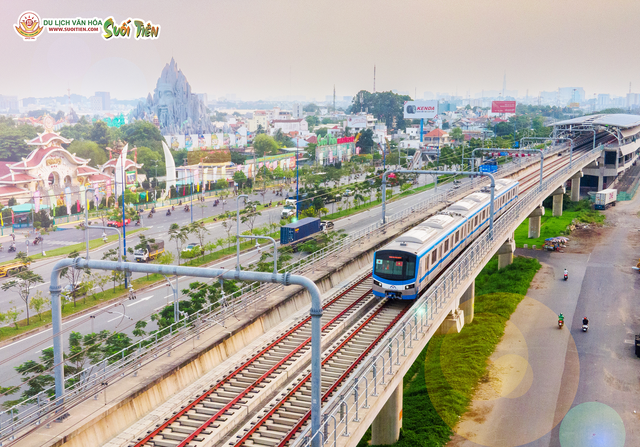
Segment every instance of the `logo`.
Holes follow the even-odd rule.
[[[103,40],[108,40],[113,37],[139,40],[148,39],[152,40],[158,38],[160,31],[160,26],[149,21],[130,18],[119,24],[111,17],[106,19],[95,17],[40,18],[36,13],[29,11],[24,13],[18,18],[18,22],[14,27],[17,33],[26,41],[33,41],[44,29],[48,33],[83,33],[102,34]]]
[[[43,29],[40,18],[36,13],[32,12],[24,12],[18,19],[18,23],[14,28],[19,35],[22,36],[25,41],[35,41],[36,37],[41,33]]]

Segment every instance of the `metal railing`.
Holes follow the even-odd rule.
[[[223,297],[220,303],[211,304],[186,318],[138,341],[132,345],[73,375],[66,377],[67,392],[64,396],[64,404],[47,396],[54,391],[53,385],[27,400],[0,413],[0,441],[31,425],[38,425],[43,421],[53,418],[64,408],[69,408],[98,394],[112,382],[133,372],[162,355],[170,355],[171,351],[194,337],[199,338],[199,334],[217,324],[224,326],[227,320],[242,315],[252,306],[257,309],[258,303],[263,301],[267,295],[283,286],[276,284],[262,284],[250,283],[229,296]],[[379,221],[334,242],[320,250],[282,268],[278,271],[294,274],[303,274],[317,268],[318,264],[349,250],[364,240],[385,232],[406,219],[431,210],[438,206],[455,200],[469,191],[488,184],[487,178],[473,178],[462,187],[440,192],[425,199],[388,217],[386,225]],[[505,164],[496,174],[497,177],[504,177],[538,162],[534,161]]]
[[[514,230],[546,196],[550,194],[574,172],[575,166],[594,159],[603,148],[599,147],[588,152],[553,174],[522,197],[497,220],[494,226],[494,238],[486,231],[472,243],[465,250],[426,291],[396,325],[392,330],[355,369],[351,376],[333,395],[323,406],[323,427],[317,432],[311,435],[309,427],[299,435],[292,446],[297,447],[310,445],[312,437],[320,436],[322,445],[336,446],[340,437],[349,436],[349,424],[358,420],[362,410],[369,408],[369,401],[375,399],[391,380],[401,365],[401,359],[407,356],[407,350],[414,349],[414,344],[426,345],[427,334],[437,328],[434,324],[444,319],[455,299],[464,292],[462,286],[480,271]]]

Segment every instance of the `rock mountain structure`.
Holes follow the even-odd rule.
[[[131,112],[129,122],[142,119],[151,122],[157,121],[163,135],[211,133],[214,129],[208,116],[206,105],[198,96],[191,91],[191,87],[182,71],[178,69],[176,62],[172,59],[163,69],[153,94],[149,94],[145,102],[140,102],[136,108]]]

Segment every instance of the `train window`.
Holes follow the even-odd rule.
[[[449,248],[449,239],[446,239],[444,243],[444,251],[445,253],[448,252]]]
[[[456,231],[455,236],[455,243],[457,244],[459,240],[459,231]]]
[[[435,250],[431,253],[431,264],[434,266],[437,260],[437,249],[433,249]]]
[[[374,274],[384,279],[401,281],[415,278],[416,272],[416,256],[412,254],[390,250],[377,251],[375,258]]]

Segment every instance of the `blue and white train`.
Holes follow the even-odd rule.
[[[468,245],[489,226],[490,202],[490,194],[488,188],[469,195],[408,231],[375,253],[373,269],[373,292],[376,297],[408,300],[417,298],[433,279]],[[498,178],[495,185],[494,202],[494,219],[498,217],[518,200],[518,181]]]

